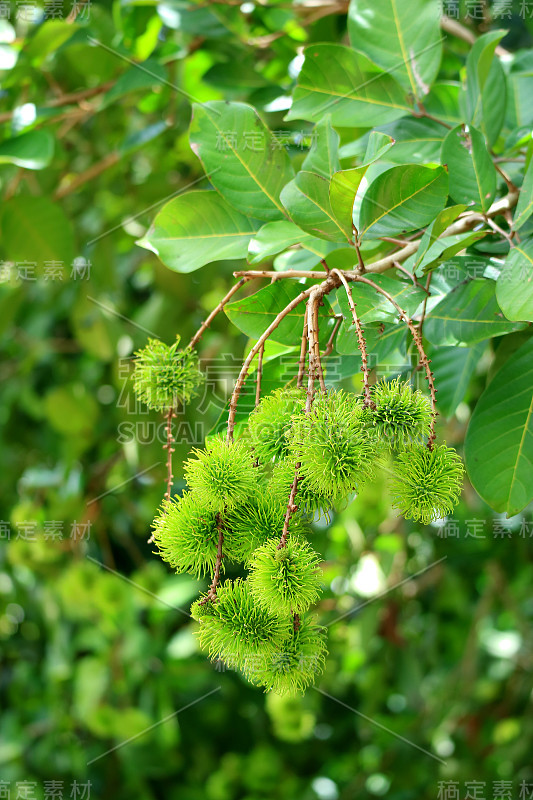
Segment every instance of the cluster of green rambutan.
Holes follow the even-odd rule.
[[[199,624],[199,642],[210,656],[242,671],[251,682],[280,693],[303,691],[324,667],[326,649],[324,632],[309,615],[309,609],[318,601],[321,589],[320,558],[306,538],[309,522],[315,515],[348,501],[391,456],[393,463],[392,495],[395,506],[406,517],[425,524],[450,513],[459,497],[463,474],[462,462],[450,447],[433,445],[431,404],[427,397],[398,380],[379,382],[372,390],[371,403],[351,393],[334,390],[316,394],[307,410],[305,389],[282,389],[264,397],[250,416],[246,433],[234,442],[218,436],[210,437],[203,450],[194,450],[184,467],[188,488],[182,497],[167,499],[155,521],[153,537],[161,555],[174,569],[201,577],[211,573],[217,576],[207,593],[194,603],[190,613]],[[166,411],[179,382],[182,394],[190,397],[198,384],[197,366],[191,351],[166,348],[163,358],[168,370],[153,374],[149,367],[157,360],[161,343],[153,342],[137,356],[136,391],[141,398],[150,396],[152,406]],[[247,571],[247,577],[217,581],[230,564]]]

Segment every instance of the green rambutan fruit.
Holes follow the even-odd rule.
[[[181,498],[172,498],[164,503],[160,512],[153,523],[153,536],[161,558],[179,572],[186,572],[200,577],[213,572],[216,562],[220,527],[223,532],[223,559],[238,560],[238,553],[234,553],[235,535],[226,526],[222,515],[202,504],[196,492],[186,492]]]
[[[195,491],[203,506],[219,512],[247,502],[250,497],[256,494],[258,483],[258,474],[248,449],[242,441],[228,442],[219,435],[209,441],[204,450],[195,450],[195,458],[188,459],[184,465],[185,476],[189,487]]]
[[[246,562],[255,550],[262,545],[269,539],[277,536],[279,541],[285,518],[288,495],[283,500],[268,488],[260,488],[255,495],[250,497],[244,504],[237,505],[227,513],[227,526],[232,530],[232,552],[236,560]],[[291,531],[302,531],[303,527],[300,515],[296,513],[291,516]]]
[[[301,462],[300,474],[310,490],[323,497],[328,497],[331,504],[341,501],[354,491],[358,491],[364,482],[374,476],[378,447],[376,438],[370,431],[366,419],[369,413],[357,396],[338,390],[316,395],[310,414],[301,414],[294,423],[290,438],[292,457]]]
[[[288,456],[288,448],[287,435],[291,428],[294,416],[304,409],[306,398],[306,391],[301,388],[292,388],[288,389],[279,389],[264,397],[250,416],[248,423],[250,442],[256,456],[262,464],[267,464],[273,461],[278,461]]]
[[[321,572],[319,566],[320,558],[306,540],[292,534],[287,537],[286,546],[279,547],[281,528],[277,537],[269,540],[255,551],[250,560],[250,572],[248,578],[249,587],[258,605],[273,614],[303,613],[318,599],[320,592]]]
[[[464,470],[461,460],[455,450],[444,445],[437,446],[430,450],[426,446],[418,445],[401,452],[396,458],[393,469],[392,494],[393,506],[398,509],[405,518],[426,524],[449,515],[457,503],[461,492]]]
[[[391,449],[404,449],[410,445],[418,443],[429,436],[432,419],[432,412],[430,399],[417,390],[413,391],[408,382],[400,382],[399,378],[388,382],[384,379],[373,387],[372,398],[376,407],[365,416],[367,420],[381,442],[385,444]]]
[[[300,472],[297,492],[295,502],[299,514],[312,516],[323,511],[327,513],[332,504],[331,496],[317,492],[315,488],[311,488],[309,480]],[[272,493],[278,498],[286,509],[295,475],[295,462],[291,459],[286,459],[275,465],[269,484]],[[291,530],[292,526],[293,516],[291,518]]]
[[[234,581],[225,581],[217,590],[216,601],[203,603],[196,601],[191,608],[191,614],[199,623],[199,629],[197,633],[202,649],[206,650],[212,659],[220,658],[229,666],[243,669],[248,660],[275,654],[290,634],[293,619],[289,616],[283,617],[271,614],[257,604],[246,581],[238,578]]]
[[[198,356],[192,348],[178,349],[180,339],[178,335],[175,342],[171,347],[156,339],[149,339],[147,345],[136,353],[135,364],[133,375],[134,391],[139,400],[152,409],[160,411],[168,411],[175,408],[181,403],[188,403],[197,393],[197,389],[204,382],[204,377],[198,368]]]
[[[259,656],[247,663],[245,672],[246,676],[251,682],[264,687],[266,691],[272,691],[281,695],[285,694],[293,696],[304,691],[323,670],[327,653],[325,629],[315,625],[311,619],[304,617],[292,626],[291,634],[274,655]]]

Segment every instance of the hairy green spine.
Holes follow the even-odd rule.
[[[424,446],[413,447],[399,454],[394,463],[392,488],[393,505],[407,518],[426,524],[450,514],[458,501],[462,486],[464,468],[460,459],[455,450],[443,444],[430,450]]]
[[[180,402],[187,403],[197,394],[198,387],[203,383],[205,377],[198,371],[198,356],[192,348],[178,349],[180,339],[178,335],[175,342],[171,347],[156,339],[149,339],[147,345],[136,353],[135,366],[133,377],[134,391],[139,400],[152,409],[160,411],[168,411],[177,407]]]
[[[366,420],[369,413],[358,397],[340,390],[317,394],[310,413],[300,415],[294,425],[291,435],[291,449],[294,459],[301,461],[300,474],[307,483],[309,490],[328,498],[332,504],[343,499],[353,491],[357,491],[363,483],[374,475],[377,447],[375,436],[370,432]]]
[[[419,391],[413,391],[408,382],[400,382],[399,378],[391,381],[382,380],[373,388],[372,397],[375,407],[366,417],[380,441],[387,445],[391,449],[403,449],[424,439],[429,436],[432,417],[430,400]]]
[[[217,511],[222,511],[244,503],[257,491],[258,476],[248,449],[242,441],[228,442],[223,438],[218,436],[211,439],[204,450],[195,450],[195,457],[185,462],[184,468],[187,482],[190,488],[195,490],[202,504],[207,508]]]
[[[290,616],[282,617],[271,614],[257,604],[246,581],[239,579],[232,581],[225,581],[217,590],[217,598],[215,602],[202,603],[198,600],[191,608],[191,614],[199,623],[198,636],[202,649],[207,650],[211,659],[220,658],[230,666],[245,669],[246,663],[260,656],[264,657],[275,654],[289,635],[292,622]]]
[[[320,594],[321,573],[319,567],[320,558],[307,541],[291,534],[287,539],[285,546],[279,548],[279,536],[271,539],[255,551],[250,561],[250,570],[248,581],[252,593],[258,605],[275,614],[303,613],[317,600]]]
[[[245,672],[246,676],[251,682],[264,687],[266,691],[272,691],[281,695],[286,694],[292,696],[305,691],[323,670],[327,653],[325,629],[314,624],[310,618],[304,617],[294,624],[290,635],[276,653],[260,656],[248,662]]]
[[[299,388],[291,389],[280,389],[264,397],[250,416],[248,424],[251,445],[256,456],[262,464],[280,460],[287,457],[288,453],[287,435],[291,428],[294,416],[305,407],[306,394],[304,390]]]

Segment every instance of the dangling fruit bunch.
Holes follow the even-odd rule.
[[[326,651],[325,632],[308,612],[321,596],[320,558],[306,538],[313,516],[349,501],[390,457],[393,462],[392,494],[395,507],[406,517],[425,524],[449,514],[458,500],[464,469],[455,451],[443,445],[434,446],[434,411],[428,398],[405,383],[381,381],[362,397],[339,390],[317,392],[310,403],[306,390],[300,388],[280,389],[263,398],[250,416],[245,434],[239,439],[210,436],[203,450],[194,450],[184,467],[188,490],[180,497],[167,497],[153,525],[153,537],[162,558],[178,571],[199,577],[214,575],[209,590],[192,605],[191,614],[198,623],[199,642],[211,657],[241,671],[254,684],[279,693],[302,692],[324,668]],[[165,412],[179,384],[182,398],[191,397],[199,383],[198,365],[190,350],[180,351],[152,341],[138,354],[134,378],[137,395]],[[247,571],[246,578],[219,580],[228,564]],[[151,369],[157,362],[166,366],[162,371]]]

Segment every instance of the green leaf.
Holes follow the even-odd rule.
[[[194,103],[190,134],[191,147],[201,160],[212,184],[232,206],[245,215],[267,221],[284,218],[285,214],[279,198],[282,187],[293,178],[294,173],[286,149],[276,147],[270,132],[251,106],[241,103],[214,101],[201,105]]]
[[[464,399],[469,383],[486,348],[486,342],[479,342],[470,348],[464,347],[439,347],[429,353],[431,360],[431,368],[435,376],[435,383],[438,388],[437,403],[437,411],[446,418],[452,417],[457,407]]]
[[[484,339],[522,329],[525,325],[511,322],[505,318],[496,301],[494,280],[482,278],[475,278],[454,288],[427,316],[424,327],[424,335],[432,344],[441,345],[473,344]]]
[[[249,243],[260,223],[250,219],[236,211],[215,191],[191,191],[168,202],[156,216],[148,232],[137,244],[156,253],[166,265],[177,272],[188,273],[214,261],[241,258],[246,256]]]
[[[381,132],[391,137],[394,143],[393,149],[388,152],[386,161],[400,164],[420,162],[439,163],[441,146],[444,138],[445,129],[438,123],[428,119],[404,118],[380,127]],[[376,135],[378,131],[374,131],[357,140],[342,146],[339,152],[341,158],[354,157],[362,157],[365,152],[365,144],[369,146],[371,136]]]
[[[531,339],[513,354],[504,366],[499,370],[481,396],[474,410],[469,426],[465,442],[466,467],[471,481],[478,494],[497,512],[506,512],[508,517],[518,514],[533,498],[533,340]]]
[[[358,228],[360,236],[373,238],[404,233],[422,228],[433,220],[445,205],[448,194],[448,177],[445,170],[441,167],[434,168],[414,165],[395,166],[382,173],[369,186],[362,199]]]
[[[404,115],[411,110],[405,93],[393,77],[384,73],[363,55],[341,45],[319,44],[305,48],[305,60],[298,78],[297,86],[293,93],[293,104],[286,120],[303,119],[318,123],[325,113],[329,113],[333,124],[343,126],[359,126],[370,127],[386,123]]]
[[[525,223],[529,218],[533,212],[533,156],[529,161],[525,174],[514,215],[512,229],[517,232]]]
[[[371,0],[351,0],[348,15],[348,29],[352,46],[356,50],[362,52],[377,65],[391,73],[407,92],[418,98],[426,95],[439,70],[442,52],[442,41],[439,16],[434,4],[425,0]]]
[[[364,329],[369,365],[376,366],[383,363],[388,356],[397,349],[402,349],[406,339],[406,327],[397,323],[366,323]],[[351,318],[344,319],[339,329],[336,339],[336,351],[343,355],[359,355],[358,342],[356,331]],[[360,357],[356,369],[361,369]]]
[[[415,268],[420,265],[427,251],[431,247],[447,228],[468,206],[464,205],[457,205],[445,208],[439,213],[435,219],[427,228],[421,239],[416,255],[415,264]]]
[[[436,267],[443,261],[447,261],[455,255],[487,235],[487,231],[472,231],[468,232],[442,237],[432,244],[424,256],[416,271],[418,275],[421,271],[425,274]]]
[[[394,140],[389,136],[380,132],[372,131],[369,135],[363,164],[357,168],[337,171],[332,177],[330,184],[330,200],[332,209],[335,216],[349,240],[353,240],[353,210],[355,198],[362,179],[368,167],[386,153],[394,145]]]
[[[514,321],[528,321],[533,322],[533,237],[514,246],[510,251],[505,264],[498,278],[496,288],[496,297],[501,308],[507,318]]]
[[[398,319],[398,312],[388,300],[371,286],[355,281],[350,286],[356,307],[357,315],[362,323],[367,323],[379,321],[392,321]],[[401,281],[382,274],[372,275],[372,280],[391,295],[402,309],[406,311],[408,315],[412,315],[426,296],[425,292],[410,282]],[[339,287],[334,293],[348,328],[353,325],[353,319],[344,287]]]
[[[43,169],[49,165],[53,157],[54,151],[54,139],[50,131],[38,130],[34,130],[6,140],[0,144],[0,163],[11,163],[21,167],[33,170]]]
[[[338,155],[339,143],[339,136],[332,126],[330,116],[326,115],[323,120],[317,123],[313,131],[313,139],[311,148],[302,165],[302,169],[306,171],[315,173],[325,178],[329,179],[334,172],[340,170],[340,164]]]
[[[496,141],[504,120],[506,105],[506,81],[503,69],[498,59],[494,58],[495,48],[508,31],[496,30],[483,35],[476,40],[468,54],[466,68],[466,92],[460,97],[465,99],[462,104],[465,121],[481,129],[491,147]]]
[[[489,208],[496,194],[496,171],[486,147],[485,141],[482,133],[473,127],[469,127],[468,133],[460,125],[450,131],[443,142],[441,155],[442,161],[448,168],[450,183],[450,195],[456,203],[464,203],[486,212]]]
[[[250,296],[229,304],[225,305],[225,313],[233,324],[247,335],[254,339],[258,339],[281,311],[305,289],[301,284],[294,281],[283,280],[269,285]],[[270,338],[274,341],[284,345],[295,346],[300,344],[306,304],[303,300],[299,305],[290,312],[273,332]],[[330,304],[326,301],[319,313],[321,320],[321,341],[328,336],[327,325],[323,324],[327,317],[331,315]]]
[[[327,255],[331,250],[330,244],[305,232],[291,221],[281,220],[264,224],[251,239],[248,248],[248,263],[256,264],[279,253],[292,246],[299,244],[322,256]]]
[[[294,223],[308,233],[318,237],[332,241],[341,242],[348,236],[337,220],[332,209],[329,194],[329,181],[311,172],[302,171],[297,174],[296,178],[287,184],[281,192],[281,200]]]
[[[35,263],[42,273],[45,262],[60,261],[69,269],[74,257],[74,236],[72,226],[61,207],[44,196],[34,197],[25,195],[12,198],[4,203],[1,219],[2,237],[2,247],[6,257],[13,261],[24,261]]]

